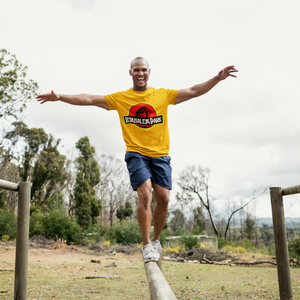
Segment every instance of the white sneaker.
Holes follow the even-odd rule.
[[[157,253],[158,257],[159,260],[161,253],[161,245],[159,241],[159,240],[152,241],[151,239],[151,244],[155,253]]]
[[[159,255],[157,251],[155,251],[152,245],[153,244],[148,244],[144,246],[142,253],[143,258],[144,262],[153,261],[158,261],[159,259]]]

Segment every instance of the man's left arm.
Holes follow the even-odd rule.
[[[225,79],[230,76],[232,77],[236,77],[237,76],[232,73],[239,72],[233,67],[235,66],[228,66],[220,71],[216,76],[207,81],[186,89],[179,90],[175,101],[175,105],[191,99],[197,97],[198,97],[206,93],[210,90],[221,81]]]

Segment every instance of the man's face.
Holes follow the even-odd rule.
[[[133,84],[133,90],[139,91],[143,91],[148,89],[148,81],[150,73],[150,70],[147,61],[143,59],[138,59],[133,61],[131,69],[129,72],[130,76],[132,76]]]

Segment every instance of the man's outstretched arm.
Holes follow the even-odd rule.
[[[77,95],[67,95],[57,94],[52,91],[49,93],[47,93],[39,95],[35,98],[42,104],[48,102],[60,101],[74,105],[87,106],[91,105],[96,106],[109,110],[109,107],[107,102],[104,96],[100,95],[81,94]]]
[[[180,103],[191,99],[202,95],[206,93],[213,88],[216,84],[230,76],[232,77],[236,77],[237,76],[232,73],[239,72],[233,67],[235,66],[228,66],[220,71],[217,76],[216,76],[205,82],[200,84],[198,84],[190,88],[179,90],[178,93],[177,97],[175,101],[175,105]]]

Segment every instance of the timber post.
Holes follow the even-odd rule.
[[[30,198],[31,186],[30,182],[20,182],[19,185],[18,211],[17,222],[17,229],[16,248],[15,271],[14,300],[27,300],[27,280],[28,258],[28,248],[29,228],[30,206]]]
[[[291,280],[289,260],[289,256],[287,239],[284,213],[283,200],[283,195],[286,195],[299,192],[300,190],[300,186],[297,187],[299,188],[295,187],[284,189],[280,187],[271,187],[270,192],[272,211],[273,226],[277,265],[277,270],[279,287],[280,299],[283,300],[289,300],[293,299]]]

